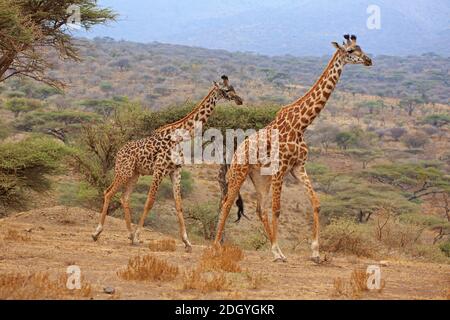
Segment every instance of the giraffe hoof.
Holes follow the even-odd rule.
[[[312,262],[316,263],[314,264],[319,264],[321,263],[320,258],[320,256],[315,256],[317,257],[312,257],[310,258]]]
[[[277,263],[282,262],[284,263],[287,262],[287,258],[285,257],[278,257],[274,259],[273,262]]]
[[[96,242],[98,240],[99,236],[98,234],[93,234],[91,235],[94,242]]]
[[[188,253],[192,253],[192,247],[190,246],[186,246],[185,248],[185,252]]]

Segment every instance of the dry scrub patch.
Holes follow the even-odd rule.
[[[31,239],[29,235],[25,234],[25,235],[20,234],[17,230],[9,229],[4,237],[4,240],[7,241],[18,241],[25,242],[30,240]]]
[[[368,279],[369,275],[366,270],[360,269],[355,269],[352,271],[349,281],[339,277],[334,280],[334,296],[342,296],[347,298],[356,299],[361,298],[363,293],[369,291],[367,284]],[[382,280],[380,289],[376,290],[379,294],[383,289],[385,285],[384,280]]]
[[[176,251],[176,241],[173,239],[163,239],[161,240],[152,240],[149,245],[149,249],[154,252],[172,252]]]
[[[238,263],[244,258],[244,254],[242,250],[238,247],[233,245],[226,245],[222,246],[215,246],[206,248],[203,253],[201,257],[200,264],[200,269],[206,271],[217,271],[236,272],[240,272],[241,268]]]
[[[67,275],[61,275],[55,280],[50,279],[49,273],[36,273],[28,275],[15,273],[0,275],[0,300],[8,299],[17,300],[50,299],[69,299],[90,298],[92,290],[90,283],[83,283],[80,289],[69,290],[66,286],[67,282]]]
[[[252,273],[248,272],[247,271],[246,275],[249,282],[249,288],[255,290],[260,288],[265,279],[261,272]]]
[[[183,290],[189,290],[193,289],[198,290],[204,293],[215,291],[221,291],[226,290],[230,287],[230,283],[226,276],[226,274],[222,272],[218,273],[210,273],[202,274],[198,268],[185,273],[183,279]]]
[[[133,258],[130,258],[126,269],[117,272],[117,275],[121,278],[127,280],[136,280],[143,281],[148,280],[169,281],[175,279],[179,272],[178,267],[171,265],[164,260],[160,260],[150,255],[142,256],[137,256]]]

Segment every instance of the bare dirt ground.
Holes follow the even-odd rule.
[[[143,244],[139,246],[131,246],[128,242],[124,223],[121,219],[109,218],[104,232],[98,242],[93,242],[90,235],[97,223],[97,213],[79,208],[69,208],[60,206],[46,209],[38,209],[22,213],[0,220],[0,273],[21,273],[44,272],[57,275],[65,273],[67,266],[75,264],[80,267],[84,280],[92,285],[94,299],[292,299],[341,299],[345,297],[335,295],[334,282],[337,277],[348,279],[355,268],[365,268],[376,261],[345,257],[334,257],[328,262],[321,265],[315,265],[308,260],[308,252],[294,253],[289,254],[287,263],[272,263],[270,251],[245,251],[245,257],[240,263],[243,272],[226,274],[232,285],[227,290],[205,294],[195,290],[184,290],[181,275],[169,282],[133,281],[122,280],[117,275],[117,271],[126,267],[129,259],[138,255],[150,254],[149,241],[156,239],[165,239],[169,237],[152,230],[146,230],[142,235]],[[388,261],[381,268],[385,286],[381,292],[366,292],[360,297],[364,299],[446,299],[450,285],[450,266],[431,263],[421,263],[409,261]],[[159,258],[179,267],[182,271],[194,268],[205,246],[194,245],[193,253],[185,253],[181,241],[177,241],[176,252],[160,252],[152,253]],[[248,280],[248,274],[260,274],[263,280],[257,289],[253,289]],[[10,240],[5,235],[13,229],[25,238],[21,240]],[[104,293],[103,288],[108,286],[115,287],[116,293],[112,296]]]

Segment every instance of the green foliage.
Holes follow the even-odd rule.
[[[432,215],[427,215],[416,213],[408,213],[400,216],[399,218],[401,222],[421,226],[425,226],[429,228],[444,228],[444,230],[449,230],[450,233],[450,222],[449,222],[444,219],[443,218]]]
[[[129,103],[120,108],[112,117],[96,123],[83,125],[73,147],[73,152],[74,168],[84,177],[86,181],[98,191],[99,198],[101,198],[105,189],[111,184],[113,176],[113,170],[115,162],[115,157],[119,149],[127,142],[138,137],[141,133],[141,128],[143,112],[141,106],[137,104]]]
[[[15,117],[17,118],[21,113],[24,113],[36,110],[41,108],[42,106],[42,102],[38,100],[34,99],[20,98],[12,98],[5,103],[5,108],[13,112]]]
[[[410,149],[417,149],[422,148],[429,142],[429,138],[428,135],[423,132],[417,131],[419,132],[414,132],[406,134],[402,139],[403,143]]]
[[[371,181],[375,181],[394,186],[399,188],[407,192],[406,196],[408,196],[410,200],[414,200],[422,196],[440,191],[450,192],[450,177],[441,168],[442,164],[435,162],[420,162],[418,163],[395,163],[387,165],[381,165],[375,166],[362,175],[366,176]]]
[[[10,130],[9,125],[4,124],[2,120],[0,120],[0,140],[2,140],[8,137],[10,133]]]
[[[358,224],[353,220],[346,218],[339,219],[333,219],[330,224],[325,227],[322,233],[321,246],[325,251],[336,252],[347,254],[353,254],[358,256],[373,257],[375,252],[375,244],[373,240],[370,236],[370,233],[367,225],[362,224]]]
[[[28,190],[33,190],[37,192],[42,192],[50,189],[50,181],[47,175],[54,174],[59,169],[61,160],[68,152],[66,148],[55,140],[36,136],[17,142],[6,143],[0,145],[0,202],[5,209],[9,207],[23,207],[25,195]]]
[[[381,157],[382,156],[382,152],[381,150],[371,149],[351,149],[346,151],[351,157],[358,161],[362,163],[362,169],[366,169],[368,164],[376,159]]]
[[[446,125],[450,124],[450,114],[434,114],[426,117],[422,120],[422,123],[431,125],[437,127],[442,127]]]
[[[20,119],[15,121],[14,125],[16,129],[24,131],[45,132],[49,129],[54,128],[63,128],[67,129],[72,128],[79,128],[84,123],[94,123],[99,120],[98,116],[94,114],[80,111],[68,110],[62,111],[51,111],[47,112],[43,111],[37,111],[27,114]]]
[[[97,190],[86,182],[82,181],[77,183],[64,183],[60,184],[58,188],[59,198],[59,203],[66,206],[82,207],[89,208],[98,208],[101,202],[100,201]]]
[[[86,29],[98,24],[102,24],[115,18],[115,14],[109,9],[102,9],[97,6],[97,1],[93,0],[53,0],[50,5],[44,5],[42,1],[28,0],[1,0],[0,5],[0,51],[0,57],[5,58],[0,60],[0,82],[5,80],[11,76],[18,74],[51,84],[55,86],[62,85],[59,81],[53,78],[49,78],[45,71],[50,67],[49,58],[53,56],[63,59],[78,60],[77,49],[72,33],[65,27],[67,22],[67,8],[71,5],[79,5],[81,13],[81,25]],[[54,55],[45,55],[47,50],[38,50],[43,47],[53,49]],[[5,76],[6,70],[21,70]],[[19,56],[27,58],[18,60]]]
[[[450,241],[445,241],[447,242],[441,243],[439,247],[442,252],[448,257],[450,258]]]
[[[358,104],[358,107],[363,108],[367,108],[369,112],[369,114],[373,114],[374,112],[378,112],[382,110],[385,106],[383,101],[381,100],[377,100],[375,101],[369,101]]]
[[[78,104],[84,108],[88,111],[92,111],[105,117],[109,117],[120,108],[121,105],[129,102],[127,97],[116,97],[112,99],[89,99],[80,101]]]
[[[213,114],[209,119],[204,129],[215,128],[224,131],[227,129],[239,128],[244,130],[249,129],[253,129],[257,130],[263,128],[273,120],[280,107],[269,106],[265,107],[255,107],[249,106],[241,107],[237,107],[233,105],[220,105],[222,106],[217,106]],[[145,115],[143,120],[145,131],[152,131],[166,124],[180,120],[192,111],[195,106],[194,104],[184,104],[186,105],[173,106],[163,110],[155,111]]]
[[[321,196],[321,211],[325,217],[339,217],[346,216],[351,217],[356,220],[361,218],[365,219],[382,208],[388,208],[397,215],[406,213],[415,212],[420,208],[417,205],[408,201],[401,192],[390,186],[386,185],[371,184],[364,180],[353,176],[340,175],[336,177],[333,183],[329,189],[329,193],[325,195]]]
[[[349,147],[354,146],[356,146],[357,142],[357,136],[353,133],[348,131],[344,131],[339,133],[336,135],[335,141],[340,148],[345,150]]]
[[[261,107],[251,106],[239,107],[226,105],[224,106],[219,106],[215,111],[215,112],[208,121],[207,128],[217,128],[223,132],[227,129],[244,129],[242,130],[253,129],[258,130],[266,126],[271,122],[272,122],[280,108],[276,106],[269,106]]]
[[[218,204],[213,202],[203,203],[195,204],[187,208],[186,212],[187,214],[186,218],[189,220],[194,221],[192,228],[199,233],[203,235],[204,239],[209,240],[213,238],[215,230],[215,225],[217,217]]]

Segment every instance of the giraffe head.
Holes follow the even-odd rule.
[[[242,105],[243,103],[243,99],[237,95],[235,90],[233,86],[229,83],[229,78],[225,75],[221,76],[222,81],[219,85],[216,81],[214,84],[218,91],[219,95],[219,99],[224,99],[229,101],[233,101],[238,105]]]
[[[372,62],[371,58],[366,54],[356,42],[357,39],[355,35],[350,35],[346,34],[344,37],[346,41],[344,41],[342,46],[336,42],[332,42],[332,45],[343,55],[345,63],[354,64],[362,64],[366,66],[371,66]]]

